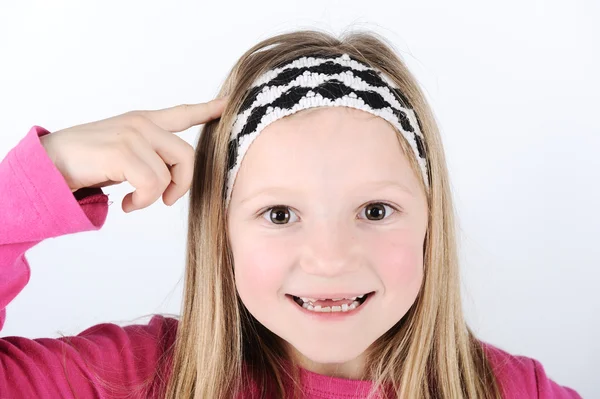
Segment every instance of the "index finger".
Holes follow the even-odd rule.
[[[165,130],[171,132],[180,132],[194,126],[199,125],[220,117],[225,106],[227,98],[215,99],[205,103],[191,104],[183,104],[160,110],[140,111],[143,116],[149,119],[155,124]]]

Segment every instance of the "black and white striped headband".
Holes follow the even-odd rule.
[[[267,71],[256,80],[250,88],[234,123],[229,142],[226,208],[229,204],[234,183],[243,158],[251,144],[266,126],[284,117],[308,108],[328,106],[344,106],[359,109],[383,118],[392,124],[404,137],[410,145],[418,161],[426,189],[429,189],[424,139],[419,127],[414,111],[408,107],[405,98],[393,81],[382,72],[352,58],[347,53],[335,58],[300,57],[280,67]]]

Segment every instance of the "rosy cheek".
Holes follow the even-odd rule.
[[[249,308],[253,304],[263,304],[270,299],[274,299],[284,280],[287,254],[284,247],[255,241],[249,245],[239,248],[234,254],[235,263],[236,283],[240,296]]]
[[[391,287],[396,287],[401,290],[409,287],[413,287],[416,284],[420,284],[420,279],[422,275],[422,262],[418,256],[415,256],[414,252],[408,251],[404,252],[400,252],[392,259],[388,262],[384,264],[387,270],[383,273],[388,277],[385,284]]]
[[[394,244],[380,249],[374,263],[385,290],[384,301],[398,303],[398,301],[407,302],[413,302],[421,285],[423,274],[423,269],[422,246],[418,245],[414,245],[410,242],[406,241],[406,237],[402,237],[394,239]]]

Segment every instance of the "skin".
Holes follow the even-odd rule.
[[[353,379],[365,379],[365,350],[402,318],[415,301],[423,279],[423,247],[427,225],[427,205],[425,195],[399,144],[396,130],[385,120],[363,111],[346,107],[322,107],[305,110],[274,122],[265,129],[248,149],[236,179],[228,212],[228,225],[238,292],[244,304],[255,318],[287,343],[289,353],[306,369],[321,374]],[[376,292],[354,315],[335,319],[309,315],[285,294],[308,296],[312,293],[346,292],[359,294]],[[254,194],[270,186],[264,194]],[[277,217],[277,211],[284,212],[283,216]],[[397,184],[377,184],[383,181]]]

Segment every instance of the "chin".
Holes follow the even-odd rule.
[[[354,360],[363,354],[368,347],[368,345],[363,347],[357,343],[349,342],[341,342],[338,340],[335,344],[322,342],[318,343],[311,342],[293,343],[292,345],[296,351],[309,360],[316,363],[326,364],[337,363],[346,363]]]

